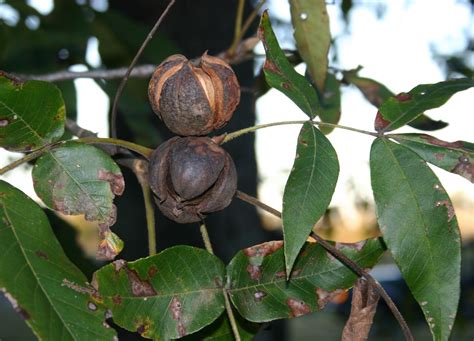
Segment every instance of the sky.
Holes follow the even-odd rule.
[[[361,76],[373,78],[384,84],[395,93],[409,90],[421,83],[435,83],[445,79],[441,66],[433,59],[433,50],[448,55],[466,49],[467,35],[474,37],[474,24],[469,2],[456,0],[368,1],[359,0],[350,12],[348,28],[344,23],[339,6],[327,4],[332,35],[335,39],[335,47],[330,53],[331,57],[337,50],[339,58],[337,64],[330,65],[343,69],[350,69],[363,65]],[[372,203],[368,159],[372,137],[337,129],[328,136],[338,153],[341,170],[337,187],[330,206],[339,208],[344,220],[351,221],[357,220],[359,214],[353,202],[357,196]],[[294,159],[299,126],[290,125],[259,130],[256,134],[256,148],[260,182],[258,195],[262,201],[280,210],[283,190]],[[451,126],[431,134],[446,141],[463,140],[474,141],[474,88],[457,94],[444,106],[426,113],[431,117],[449,122]],[[109,135],[107,117],[110,104],[108,98],[92,80],[81,79],[75,81],[78,94],[78,124],[105,137]],[[307,118],[290,100],[276,90],[271,90],[257,101],[257,124],[289,120],[303,120]],[[342,99],[342,116],[340,124],[372,131],[376,109],[365,100],[356,88],[344,87]],[[434,169],[449,194],[456,198],[464,198],[460,202],[473,213],[465,218],[474,225],[474,186],[465,179],[438,169]],[[30,170],[27,166],[8,174],[4,178],[36,199],[29,174]],[[288,2],[281,0],[267,0],[270,18],[291,22]],[[97,39],[90,37],[86,59],[91,66],[101,66]],[[276,27],[276,35],[284,47],[294,47],[291,26]],[[52,9],[53,1],[30,0],[44,15]],[[1,151],[0,165],[5,165],[22,155]],[[98,10],[106,10],[108,1],[93,1]],[[83,65],[75,65],[71,70],[80,71],[88,69]],[[410,127],[401,129],[400,132],[415,132]],[[306,66],[300,65],[296,69],[303,74]],[[385,10],[382,16],[377,15],[385,5]],[[263,53],[262,47],[258,46],[256,52]],[[474,55],[472,55],[471,67],[474,67]]]

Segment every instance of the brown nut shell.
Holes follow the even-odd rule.
[[[156,203],[164,215],[173,220],[180,223],[188,223],[201,221],[207,214],[227,207],[231,202],[237,187],[237,175],[235,166],[229,154],[207,137],[188,137],[184,138],[174,137],[158,147],[151,156],[149,169],[150,185],[156,197]]]
[[[199,59],[198,65],[181,55],[175,55],[171,56],[158,66],[151,78],[148,90],[149,98],[153,110],[163,121],[170,130],[179,135],[186,136],[194,136],[205,135],[216,129],[223,127],[231,118],[240,99],[240,88],[236,77],[231,67],[225,62],[219,58],[210,56],[206,53]]]

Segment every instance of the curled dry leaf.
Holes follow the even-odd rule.
[[[356,282],[353,289],[353,293],[350,316],[345,325],[341,339],[343,341],[362,341],[367,339],[369,334],[380,296],[376,291],[366,280],[359,278]]]

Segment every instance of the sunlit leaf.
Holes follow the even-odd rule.
[[[244,318],[256,322],[264,322],[277,319],[297,317],[315,311],[323,309],[325,305],[352,286],[357,277],[351,270],[325,251],[323,247],[316,243],[306,243],[297,259],[289,281],[286,280],[285,263],[282,241],[272,241],[241,250],[232,260],[227,268],[227,274],[231,280],[229,292],[233,303]],[[363,268],[370,268],[377,263],[384,250],[380,240],[374,239],[352,244],[343,244],[335,243],[337,248]]]
[[[451,201],[434,173],[418,155],[407,148],[385,139],[376,139],[372,146],[370,161],[372,185],[376,206],[378,222],[385,241],[413,295],[421,307],[435,340],[447,340],[455,320],[460,292],[460,255],[461,241],[457,221]]]
[[[424,134],[399,134],[390,136],[399,142],[414,151],[426,161],[443,169],[464,177],[474,183],[474,144],[463,141],[448,142],[440,140],[432,136]]]
[[[91,300],[88,293],[76,291],[64,285],[66,282],[85,287],[87,279],[65,255],[52,230],[45,214],[39,206],[24,194],[4,181],[0,181],[0,286],[15,308],[23,317],[38,337],[43,340],[113,340],[115,332],[104,323],[105,311]]]
[[[224,310],[224,301],[223,290],[225,269],[223,264],[218,258],[204,250],[188,246],[177,246],[165,250],[159,254],[132,262],[117,260],[97,271],[94,276],[94,285],[98,291],[103,303],[111,310],[114,323],[128,330],[138,332],[142,337],[164,340],[179,338],[197,331],[210,324],[219,317]]]
[[[336,152],[327,138],[319,130],[309,123],[305,123],[300,131],[294,164],[285,187],[283,199],[283,210],[282,215],[285,244],[286,270],[289,274],[298,254],[313,227],[326,210],[331,200],[336,184],[339,172],[339,165]]]
[[[388,99],[396,95],[384,85],[372,79],[357,76],[358,69],[344,72],[344,79],[345,81],[355,85],[362,93],[367,100],[373,105],[378,108]],[[449,124],[440,120],[436,121],[423,114],[407,124],[414,128],[427,131],[431,131],[441,129],[447,126]]]
[[[63,99],[59,90],[56,86],[47,82],[39,81],[20,82],[0,75],[0,147],[14,151],[27,151],[39,148],[49,143],[57,141],[62,135],[64,131],[65,113],[65,108]]]
[[[69,142],[64,145],[48,152],[39,158],[33,170],[33,179],[35,191],[48,207],[55,210],[68,215],[84,214],[87,220],[99,222],[101,243],[99,243],[98,258],[113,259],[120,251],[123,246],[117,236],[111,233],[109,227],[115,223],[116,217],[116,208],[113,202],[114,195],[121,195],[124,189],[124,180],[119,167],[106,153],[92,146],[74,142]]]
[[[381,105],[375,121],[375,129],[378,131],[389,131],[399,128],[412,121],[418,117],[427,110],[439,107],[445,103],[456,93],[467,89],[474,86],[474,79],[462,78],[440,82],[433,84],[422,84],[415,87],[407,93],[402,93],[390,98]]]
[[[307,65],[312,78],[316,86],[320,93],[324,92],[328,65],[328,53],[331,41],[331,37],[329,23],[329,17],[327,12],[325,0],[290,0],[290,7],[295,39],[300,54]]]
[[[262,15],[258,35],[264,46],[266,54],[266,60],[264,66],[264,71],[267,83],[272,87],[282,92],[288,97],[306,114],[312,119],[316,116],[319,105],[316,91],[305,77],[297,73],[284,54],[279,45],[271,26],[267,10]]]

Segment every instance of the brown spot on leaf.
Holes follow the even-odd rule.
[[[291,88],[290,84],[285,82],[284,82],[280,84],[282,85],[281,86],[285,89],[287,89],[287,90]]]
[[[395,96],[395,100],[396,99],[400,102],[406,102],[411,100],[412,99],[412,95],[411,94],[402,92]]]
[[[114,295],[112,298],[112,302],[116,305],[120,305],[122,303],[122,299],[120,295],[116,294],[118,295]]]
[[[447,209],[448,218],[448,222],[450,222],[455,215],[455,212],[453,207],[450,201],[448,200],[445,200],[441,201],[437,201],[435,205],[437,207],[445,206]]]
[[[290,313],[290,317],[296,317],[301,316],[307,314],[311,312],[311,310],[308,304],[301,300],[289,298],[286,302],[291,311]]]
[[[282,75],[281,71],[280,70],[271,60],[267,59],[266,58],[264,65],[264,70],[265,70],[278,75]]]
[[[151,265],[153,266],[150,266],[147,272],[149,278],[151,278],[158,272],[158,268],[155,265]]]
[[[285,278],[286,280],[286,272],[284,271],[280,271],[276,273],[275,276],[276,279],[281,279]]]
[[[153,287],[149,281],[140,279],[136,271],[132,270],[125,266],[125,270],[127,274],[129,282],[131,286],[132,294],[137,297],[141,297],[156,296],[157,294],[156,290]]]
[[[419,136],[430,144],[441,147],[459,149],[464,149],[464,145],[462,141],[448,142],[441,140],[438,139],[430,135],[424,134],[420,134]]]
[[[3,292],[5,297],[11,304],[15,311],[21,315],[23,319],[27,320],[31,318],[31,316],[24,308],[20,306],[15,298],[3,288],[0,288],[0,292]]]
[[[327,291],[321,288],[316,288],[316,293],[318,297],[317,301],[318,309],[321,310],[331,301],[333,300],[346,291],[342,289],[338,289],[331,291]]]
[[[463,155],[459,157],[459,161],[452,170],[453,173],[460,175],[466,178],[473,183],[474,183],[474,164],[470,161],[468,157],[464,155]]]
[[[122,260],[120,259],[113,262],[112,263],[114,267],[116,273],[117,273],[128,264],[127,263],[125,260]]]
[[[391,122],[383,118],[383,117],[380,111],[378,111],[376,115],[375,121],[374,124],[374,129],[378,132],[382,131],[383,130],[389,126]]]
[[[28,320],[32,317],[31,316],[23,307],[19,306],[18,307],[16,310],[16,312],[20,314],[20,315],[24,320]]]
[[[248,257],[265,257],[271,254],[279,249],[283,247],[283,241],[279,240],[281,241],[272,241],[260,244],[247,248],[243,250],[244,254]]]
[[[98,175],[98,179],[101,180],[108,181],[110,185],[111,191],[116,195],[120,195],[123,193],[125,186],[124,178],[123,178],[122,174],[117,174],[100,169],[99,168]]]
[[[138,333],[141,335],[145,333],[146,331],[147,333],[148,328],[147,330],[147,325],[143,324],[139,325],[136,331]]]
[[[186,331],[185,327],[182,321],[182,305],[178,297],[174,296],[171,301],[170,306],[170,310],[172,314],[172,318],[177,321],[177,331],[181,338],[187,334]]]
[[[263,298],[267,296],[268,295],[264,292],[262,291],[258,291],[254,293],[254,298],[256,302],[258,302],[262,301]]]
[[[35,253],[37,256],[46,260],[50,259],[49,258],[47,254],[43,251],[41,250],[37,250]]]
[[[308,144],[306,140],[302,139],[301,140],[300,138],[299,143],[305,147],[308,147]]]
[[[246,269],[249,274],[251,279],[255,281],[260,279],[262,275],[261,271],[261,267],[262,266],[249,264]]]
[[[434,154],[436,159],[436,160],[440,161],[443,160],[446,155],[447,154],[441,153],[436,153]]]
[[[291,273],[290,278],[293,278],[297,276],[301,273],[301,269],[294,269]]]
[[[89,301],[87,305],[88,309],[92,311],[97,311],[98,308],[96,304],[92,302]]]

